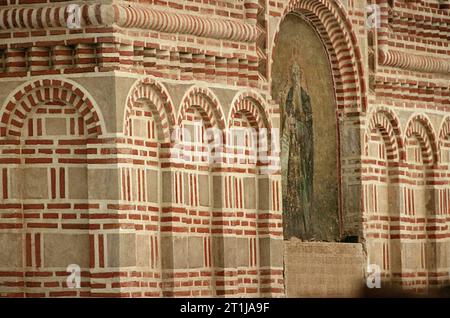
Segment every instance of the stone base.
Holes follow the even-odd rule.
[[[296,239],[284,242],[285,283],[286,297],[356,297],[361,296],[365,286],[364,269],[365,264],[362,244],[356,243],[302,242]]]

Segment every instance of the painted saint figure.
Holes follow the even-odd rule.
[[[286,222],[284,226],[285,237],[289,238],[293,236],[298,237],[304,240],[312,239],[313,233],[310,222],[312,213],[313,201],[314,144],[313,135],[313,130],[312,111],[310,97],[305,89],[301,84],[303,74],[298,64],[295,63],[291,66],[290,83],[281,95],[282,116],[281,139],[281,156],[283,200],[284,212],[290,222]]]

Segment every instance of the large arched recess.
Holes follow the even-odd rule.
[[[335,1],[321,0],[292,0],[286,7],[280,20],[276,25],[271,50],[271,62],[269,66],[271,95],[276,102],[281,103],[273,87],[274,67],[276,62],[277,44],[282,36],[282,24],[293,15],[297,17],[313,29],[326,54],[332,85],[332,94],[334,101],[334,107],[333,118],[336,128],[334,136],[336,149],[336,164],[338,200],[338,235],[337,239],[347,239],[356,240],[362,238],[361,197],[361,180],[360,176],[362,135],[364,123],[364,116],[367,106],[366,86],[363,64],[357,38],[346,13],[341,4]],[[314,61],[306,61],[306,63],[314,63]],[[279,125],[281,127],[281,115]]]

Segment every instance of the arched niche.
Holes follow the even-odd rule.
[[[288,239],[293,236],[303,239],[334,240],[339,239],[339,186],[336,113],[333,82],[330,64],[322,43],[313,27],[295,13],[291,13],[286,16],[281,24],[273,56],[272,73],[272,97],[280,104],[280,135],[284,229],[284,236]]]

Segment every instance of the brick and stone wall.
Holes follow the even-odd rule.
[[[340,214],[340,236],[358,236],[366,248],[366,262],[380,264],[384,276],[416,290],[449,282],[450,147],[449,90],[450,77],[449,40],[450,11],[446,2],[392,0],[284,0],[158,1],[94,1],[0,0],[0,296],[264,296],[277,297],[285,295],[279,149],[270,146],[264,156],[249,136],[245,145],[235,145],[230,128],[245,127],[261,132],[280,127],[279,107],[271,96],[271,63],[281,21],[288,14],[295,11],[315,29],[328,55],[332,71],[339,128]],[[81,269],[81,289],[67,289],[67,265],[76,263]],[[367,4],[378,4],[381,14],[380,28],[367,29]],[[70,29],[67,24],[69,4],[81,5],[81,29]],[[215,148],[205,131],[217,131],[224,144]],[[272,145],[276,136],[268,134],[265,144]],[[188,131],[193,139],[182,136]]]
[[[450,208],[449,203],[449,171],[447,131],[450,100],[449,82],[450,78],[449,24],[450,14],[447,1],[376,1],[381,9],[380,29],[368,33],[369,108],[365,120],[364,149],[362,153],[363,219],[369,262],[380,265],[387,280],[398,282],[406,288],[425,292],[429,287],[447,285],[449,281],[450,260],[449,256],[450,246],[448,229]]]

